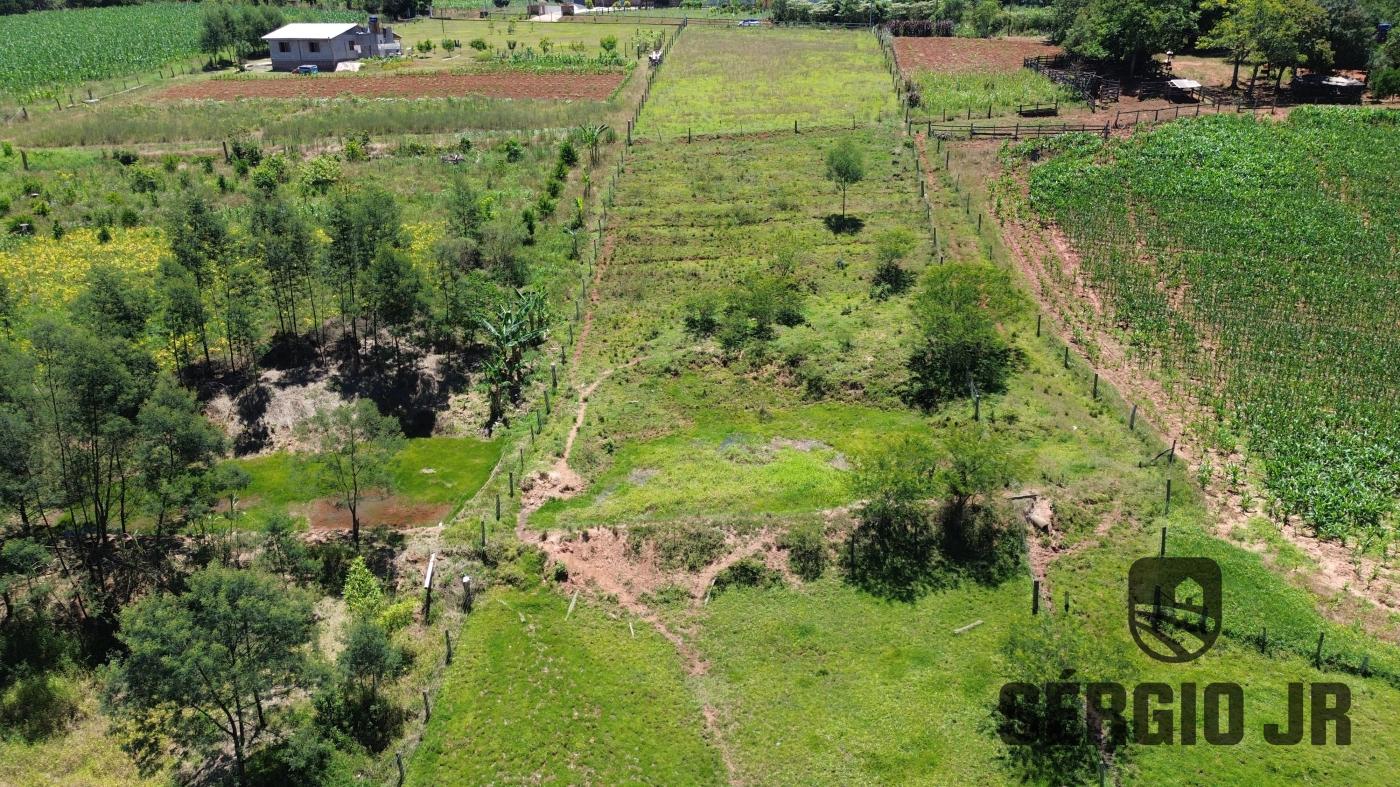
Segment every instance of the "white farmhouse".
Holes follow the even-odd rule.
[[[402,54],[401,37],[390,28],[381,26],[377,16],[369,16],[368,26],[351,23],[294,23],[286,25],[264,36],[263,40],[268,41],[273,71],[291,71],[302,65],[313,65],[324,71],[334,71],[339,63],[374,57],[398,56]]]

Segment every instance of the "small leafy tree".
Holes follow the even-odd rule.
[[[319,411],[304,426],[305,436],[317,449],[312,461],[319,482],[326,491],[336,495],[351,514],[353,542],[359,544],[360,522],[359,515],[360,505],[369,489],[391,489],[390,463],[403,438],[397,419],[381,415],[372,401],[361,399],[352,404]]]
[[[600,46],[604,51],[606,53],[610,55],[617,49],[618,43],[617,36],[609,35],[604,37],[600,41]]]
[[[378,580],[368,568],[362,556],[357,556],[351,563],[346,573],[342,594],[348,608],[357,618],[369,619],[376,615],[383,604],[384,597],[382,588]]]
[[[897,295],[908,288],[910,281],[910,274],[899,265],[914,249],[916,241],[912,233],[902,227],[883,231],[876,239],[876,252],[877,264],[872,284],[875,296]]]
[[[849,187],[863,180],[865,173],[865,167],[863,155],[856,144],[850,138],[844,138],[829,151],[826,157],[826,177],[840,188],[842,196],[841,217],[845,218],[847,203],[847,191]]]
[[[238,784],[248,784],[244,765],[257,741],[270,739],[281,718],[284,698],[306,683],[307,671],[306,649],[315,630],[310,600],[300,592],[290,591],[274,578],[258,571],[209,568],[190,576],[188,591],[182,595],[162,594],[147,597],[123,611],[120,637],[129,654],[115,663],[107,679],[106,700],[113,713],[157,725],[160,731],[182,744],[213,756],[232,749]]]
[[[210,483],[215,461],[224,448],[223,436],[199,411],[193,395],[169,379],[163,379],[143,405],[137,416],[138,441],[137,459],[148,506],[155,518],[155,529],[158,536],[167,523],[207,510],[217,492]]]
[[[911,373],[908,396],[913,403],[928,409],[951,399],[971,395],[974,388],[979,395],[1004,389],[1005,381],[1021,355],[997,332],[996,322],[1011,312],[1017,304],[1006,272],[984,263],[952,263],[928,269],[912,308],[920,339],[908,363]]]
[[[975,498],[988,495],[1012,482],[1015,477],[1015,465],[1010,459],[1007,445],[992,432],[978,428],[967,427],[951,431],[945,440],[951,458],[936,474],[937,481],[946,490],[955,511],[962,513]]]
[[[350,624],[344,636],[344,647],[337,658],[335,680],[314,698],[319,724],[340,731],[371,751],[380,752],[397,734],[403,714],[381,691],[382,684],[399,674],[404,666],[404,655],[389,640],[388,634],[382,626],[365,619],[357,619]]]

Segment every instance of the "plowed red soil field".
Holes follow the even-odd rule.
[[[1060,49],[1029,38],[981,39],[950,37],[896,37],[894,41],[897,57],[903,71],[925,70],[937,73],[990,73],[1014,71],[1022,68],[1024,59],[1028,57],[1060,54]]]
[[[212,79],[175,86],[158,95],[163,100],[201,99],[215,100],[332,98],[343,95],[382,98],[446,98],[473,94],[506,98],[606,100],[625,78],[625,74],[504,74],[422,74],[371,76],[348,75],[276,76],[245,79]]]

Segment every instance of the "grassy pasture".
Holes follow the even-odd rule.
[[[614,101],[562,101],[465,96],[445,99],[376,99],[350,98],[328,99],[155,102],[125,102],[44,115],[33,122],[10,127],[6,137],[19,146],[53,147],[148,144],[203,143],[207,150],[217,149],[219,141],[233,137],[254,137],[273,144],[314,145],[345,136],[459,135],[463,132],[532,129],[556,129],[603,122],[619,105]]]
[[[848,503],[848,462],[902,431],[919,428],[919,419],[899,407],[896,391],[907,346],[907,297],[870,298],[875,238],[891,229],[908,232],[917,243],[903,264],[915,273],[931,256],[931,237],[916,211],[917,188],[905,172],[911,152],[884,130],[636,147],[612,209],[618,235],[578,374],[585,383],[632,360],[643,359],[635,368],[621,368],[594,392],[570,462],[593,482],[585,496],[548,505],[536,515],[542,525],[568,527],[691,514],[794,513]],[[713,343],[700,348],[682,329],[686,299],[702,291],[722,292],[776,265],[789,265],[805,290],[805,324],[782,329],[758,358],[725,366],[715,360]],[[841,135],[859,142],[869,169],[867,181],[851,188],[848,213],[864,222],[857,233],[834,233],[825,223],[839,212],[840,197],[822,177],[824,151]],[[790,370],[828,393],[807,398],[798,384],[776,380],[768,363],[785,358]],[[568,425],[557,418],[543,436],[548,446],[558,446]],[[776,195],[771,186],[782,173],[786,182]]]
[[[670,643],[644,622],[629,624],[583,597],[570,615],[567,600],[545,588],[528,591],[503,590],[483,597],[461,631],[461,644],[436,701],[435,711],[409,769],[409,785],[526,783],[710,785],[724,783],[719,758],[701,734],[700,706],[689,692]]]
[[[543,508],[532,521],[537,526],[627,525],[702,516],[736,527],[783,527],[788,514],[849,502],[844,473],[829,464],[837,452],[855,454],[905,432],[924,432],[937,441],[945,426],[970,420],[970,407],[958,402],[924,417],[901,409],[890,390],[849,391],[839,384],[857,372],[834,374],[836,392],[814,397],[784,365],[800,331],[850,336],[850,342],[803,356],[823,369],[855,356],[875,370],[858,379],[887,378],[901,366],[907,346],[895,330],[908,302],[869,298],[869,236],[877,229],[921,220],[896,136],[858,133],[871,173],[852,193],[851,213],[870,222],[855,235],[833,235],[820,223],[832,194],[821,194],[821,137],[802,135],[635,148],[611,215],[618,242],[606,274],[582,366],[585,381],[634,357],[647,359],[610,377],[594,394],[571,463],[591,481],[584,496]],[[1200,494],[1182,468],[1139,464],[1162,449],[1156,436],[1127,430],[1120,407],[1092,393],[1081,368],[1063,369],[1057,341],[1034,338],[1035,313],[1026,308],[1005,324],[1007,335],[1025,352],[1025,365],[1005,394],[983,398],[982,417],[1006,431],[1028,465],[1021,484],[1051,496],[1070,549],[1048,572],[1057,610],[1068,592],[1074,620],[1132,668],[1131,680],[1240,682],[1247,694],[1247,738],[1239,747],[1134,747],[1119,766],[1125,783],[1192,783],[1224,772],[1234,782],[1318,779],[1382,783],[1367,763],[1393,761],[1400,741],[1384,720],[1395,689],[1380,679],[1313,670],[1293,644],[1260,655],[1249,639],[1265,625],[1283,644],[1314,641],[1319,630],[1351,659],[1364,652],[1376,666],[1396,660],[1395,648],[1322,619],[1314,599],[1262,563],[1259,555],[1213,536]],[[884,601],[846,585],[838,568],[830,570],[816,584],[724,592],[696,612],[664,606],[661,615],[693,636],[712,668],[693,689],[713,706],[741,779],[768,784],[851,783],[1014,783],[1019,779],[986,722],[1008,668],[1001,651],[1009,631],[1029,621],[1029,580],[1018,579],[990,588],[966,582],[907,603]],[[1172,554],[1210,554],[1225,568],[1227,629],[1216,651],[1190,669],[1160,665],[1139,655],[1123,624],[1122,586],[1130,560],[1154,553],[1162,526],[1170,527]],[[793,245],[802,250],[793,263],[812,293],[804,303],[810,325],[780,330],[766,354],[723,365],[679,331],[680,307],[692,292],[733,282],[785,256]],[[1355,691],[1354,735],[1364,748],[1271,747],[1260,742],[1261,724],[1281,719],[1285,683],[1298,678],[1346,681]],[[1003,258],[997,241],[978,236],[958,197],[938,189],[933,196],[940,241],[953,259]],[[779,172],[801,197],[789,206],[759,189]],[[557,452],[564,427],[557,418],[541,439],[541,453]],[[1167,476],[1176,484],[1170,517],[1164,513],[1161,488]],[[959,638],[950,631],[978,618],[984,625]],[[817,441],[804,452],[774,437]],[[1080,675],[1090,681],[1099,665],[1088,664]]]
[[[795,120],[802,127],[863,124],[899,113],[875,36],[863,31],[747,28],[719,29],[694,26],[683,31],[658,77],[636,133],[645,138],[672,141],[686,136],[688,130],[700,134],[749,132],[791,129]]]

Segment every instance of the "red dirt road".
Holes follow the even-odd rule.
[[[894,44],[899,64],[906,75],[915,70],[925,70],[937,73],[994,73],[1020,70],[1026,57],[1060,54],[1060,49],[1029,38],[983,39],[952,37],[895,37]]]
[[[356,75],[276,76],[240,79],[211,79],[175,86],[157,95],[163,100],[210,99],[215,100],[332,98],[343,95],[377,98],[441,98],[474,95],[507,98],[606,100],[623,81],[625,74],[552,74],[503,73],[499,74],[420,74],[364,76]]]

